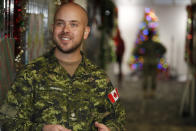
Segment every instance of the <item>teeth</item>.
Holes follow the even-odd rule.
[[[70,38],[61,38],[64,40],[70,40]]]

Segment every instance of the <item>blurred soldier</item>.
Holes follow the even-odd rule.
[[[152,40],[153,36],[154,36],[153,31],[150,30],[148,34],[148,40],[145,41],[141,44],[136,47],[133,54],[137,56],[139,56],[143,57],[144,62],[143,63],[142,73],[143,79],[142,85],[145,93],[149,85],[152,90],[150,96],[152,95],[153,96],[156,89],[156,85],[157,67],[161,57],[163,56],[166,51],[165,47],[160,43],[156,42]],[[146,96],[146,93],[145,94]]]
[[[118,90],[114,89],[105,72],[90,62],[84,55],[80,49],[83,40],[87,39],[90,29],[87,25],[87,15],[85,10],[77,4],[73,3],[68,3],[60,6],[55,15],[53,29],[53,39],[56,47],[49,52],[33,61],[22,69],[18,74],[14,83],[8,92],[7,103],[8,109],[15,109],[11,114],[7,113],[7,110],[1,112],[1,123],[3,123],[3,130],[10,131],[36,131],[40,130],[47,131],[93,131],[97,130],[104,131],[116,130],[120,131],[124,130],[125,116],[125,110],[120,106]]]

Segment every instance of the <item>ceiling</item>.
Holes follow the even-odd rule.
[[[132,4],[143,5],[145,4],[146,5],[187,5],[191,3],[191,0],[113,0],[118,4],[124,4],[122,5],[126,4],[124,5],[128,4]]]

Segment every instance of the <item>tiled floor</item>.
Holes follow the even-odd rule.
[[[180,115],[180,111],[181,103],[185,88],[186,88],[186,83],[184,82],[180,82],[173,80],[166,80],[158,81],[157,89],[156,92],[155,97],[151,98],[144,98],[144,94],[141,87],[141,82],[139,79],[135,79],[131,76],[124,76],[124,77],[120,86],[118,83],[117,76],[109,72],[108,74],[114,85],[114,86],[119,88],[120,95],[122,104],[124,105],[127,113],[127,123],[126,127],[128,131],[196,131],[196,119],[193,117],[182,117],[182,115]]]

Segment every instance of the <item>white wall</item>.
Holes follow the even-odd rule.
[[[144,4],[142,5],[134,5],[130,3],[122,4],[122,3],[117,5],[117,6],[119,10],[119,26],[126,45],[126,49],[124,59],[123,70],[124,74],[130,73],[131,71],[127,64],[131,54],[136,38],[136,36],[139,30],[139,25],[141,21],[142,23],[144,12],[144,8],[147,7],[152,8],[159,19],[159,27],[158,25],[159,36],[162,43],[166,46],[167,50],[166,57],[169,64],[172,68],[176,69],[178,75],[182,78],[186,76],[187,68],[186,64],[184,60],[184,48],[185,44],[186,24],[187,17],[186,10],[186,6],[180,5],[151,5],[145,6]]]

